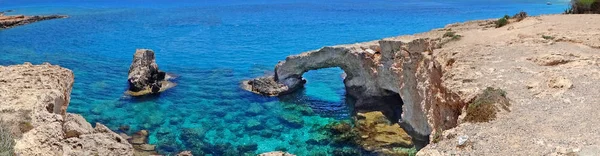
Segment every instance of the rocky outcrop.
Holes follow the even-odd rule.
[[[254,83],[257,81],[262,82],[265,78],[260,78],[253,80],[245,81],[243,85],[245,89],[252,88],[261,88],[250,90],[267,95],[278,95],[291,92],[303,86],[302,74],[310,70],[333,67],[339,67],[344,70],[346,76],[344,80],[347,94],[357,99],[355,106],[358,112],[369,111],[382,111],[392,121],[402,120],[408,130],[422,136],[427,136],[435,129],[446,129],[456,126],[458,117],[465,103],[454,93],[444,87],[441,80],[443,75],[441,65],[437,61],[433,50],[436,45],[436,40],[424,38],[408,40],[392,39],[348,45],[325,47],[321,49],[287,57],[285,61],[279,62],[275,68],[275,74],[270,83]],[[258,84],[261,86],[251,86]]]
[[[32,23],[45,20],[58,19],[62,18],[66,18],[69,16],[59,15],[37,16],[26,16],[22,15],[6,16],[2,14],[4,13],[0,13],[0,29],[6,29],[14,27]]]
[[[16,138],[16,144],[14,148],[15,155],[133,155],[133,148],[125,139],[113,132],[105,126],[97,122],[94,129],[82,116],[66,112],[70,99],[70,95],[74,80],[74,76],[71,70],[52,65],[46,63],[42,65],[33,65],[28,62],[23,65],[7,66],[0,66],[0,88],[0,120],[12,126],[12,133]]]
[[[600,23],[600,16],[588,15],[550,15],[528,17],[500,28],[495,28],[494,20],[473,21],[448,25],[444,28],[418,34],[384,39],[379,41],[329,47],[289,57],[277,65],[273,81],[292,90],[298,86],[303,73],[309,70],[335,66],[341,67],[348,76],[344,81],[348,94],[367,100],[363,103],[357,102],[356,106],[377,107],[372,101],[385,101],[378,97],[397,94],[403,103],[384,102],[385,105],[402,105],[402,117],[400,123],[407,132],[413,131],[419,134],[430,134],[433,142],[419,151],[417,155],[568,155],[593,153],[600,144],[599,128],[600,122],[595,115],[600,108],[599,102],[600,72],[600,36],[596,26]],[[477,109],[477,106],[495,106],[483,109]],[[469,112],[478,112],[472,116],[469,116]]]
[[[129,72],[128,79],[129,88],[127,92],[130,95],[135,96],[139,96],[148,94],[152,94],[162,92],[166,90],[175,86],[177,84],[167,81],[170,77],[164,72],[159,70],[157,65],[155,61],[155,55],[153,50],[147,49],[137,49],[134,56]]]
[[[259,154],[259,156],[296,156],[294,155],[286,152],[280,151],[272,151],[274,152],[270,152]]]

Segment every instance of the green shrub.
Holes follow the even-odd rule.
[[[14,155],[14,147],[16,143],[14,140],[14,137],[10,130],[8,126],[9,125],[3,122],[5,121],[0,121],[0,155],[4,156],[5,155]]]
[[[495,24],[496,24],[496,28],[499,28],[508,24],[508,19],[504,17],[499,19],[498,19]]]
[[[450,37],[452,41],[453,40],[457,40],[461,39],[462,36],[457,34],[455,33],[457,32],[449,31],[447,32],[443,35],[444,39],[446,37]]]
[[[444,37],[454,37],[456,33],[452,31],[450,31],[446,32],[443,36]]]
[[[567,14],[591,14],[593,13],[600,14],[600,0],[572,0],[571,2],[571,6],[567,9],[566,9],[564,13]]]
[[[473,122],[486,122],[492,120],[496,118],[496,113],[501,109],[497,107],[500,106],[503,110],[510,111],[508,107],[510,106],[509,100],[506,96],[506,92],[500,89],[496,89],[488,87],[480,94],[468,105],[467,110],[467,114],[464,121]]]
[[[459,40],[463,37],[460,35],[454,35],[452,38],[452,40]]]
[[[512,18],[508,15],[504,15],[503,18],[508,19]]]
[[[517,22],[521,21],[527,17],[528,17],[528,14],[526,12],[522,11],[516,14],[511,18],[516,19]]]

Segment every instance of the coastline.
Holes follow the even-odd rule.
[[[47,20],[57,19],[64,18],[68,18],[68,16],[64,15],[56,15],[38,16],[34,16],[14,15],[6,15],[5,16],[3,12],[0,12],[0,30],[5,29],[7,29],[32,23]],[[12,12],[12,9],[8,11]]]
[[[578,138],[558,137],[551,132],[538,130],[559,128],[558,134],[578,134],[587,127],[571,128],[563,123],[577,123],[600,124],[599,120],[580,120],[586,118],[594,118],[585,114],[575,113],[586,110],[585,101],[598,101],[587,89],[600,84],[583,82],[591,82],[597,79],[586,76],[588,72],[594,73],[598,72],[595,59],[600,47],[600,38],[594,35],[591,21],[599,21],[596,15],[563,15],[557,14],[528,17],[523,19],[511,19],[510,24],[497,28],[494,20],[479,20],[450,24],[445,27],[418,34],[386,38],[381,40],[342,45],[331,46],[290,56],[275,67],[275,78],[266,83],[255,83],[263,86],[252,86],[245,81],[241,88],[260,94],[273,95],[278,92],[285,93],[301,86],[302,74],[309,70],[339,66],[348,74],[355,76],[345,80],[347,91],[352,94],[351,88],[364,88],[357,92],[363,94],[381,88],[399,93],[404,102],[402,122],[408,122],[409,127],[402,127],[408,130],[414,130],[415,123],[422,123],[431,129],[423,127],[415,129],[422,135],[428,135],[431,143],[417,154],[422,155],[472,154],[479,155],[508,155],[516,153],[531,155],[546,153],[559,155],[579,152],[583,149],[592,148],[599,144],[598,139],[592,132]],[[471,122],[466,119],[468,106],[481,96],[489,86],[503,91],[511,106],[505,111],[498,111],[492,120],[484,122]],[[417,40],[427,40],[434,44],[431,50],[411,50],[411,43]],[[408,53],[397,53],[383,47],[385,42],[397,42],[401,49],[407,48]],[[416,58],[426,57],[425,62],[416,60],[421,64],[408,68],[406,62]],[[368,72],[374,70],[375,77],[362,80],[360,72]],[[466,146],[456,144],[458,138],[468,138]],[[416,77],[412,87],[402,77]],[[561,104],[566,103],[574,106],[569,111],[563,110]],[[385,64],[385,55],[389,58],[404,58]],[[421,112],[426,118],[417,119],[410,117]],[[557,143],[556,139],[569,140],[568,144]],[[538,118],[548,113],[553,114],[552,118]],[[357,62],[348,64],[336,63],[337,59],[347,62]],[[538,140],[539,144],[529,144],[527,140]],[[268,88],[263,90],[253,90],[260,87]],[[367,110],[378,105],[367,106]],[[384,71],[390,67],[393,72]],[[360,61],[352,61],[356,56]],[[421,91],[411,91],[410,87]],[[589,25],[576,25],[583,22]],[[405,101],[419,99],[424,101]],[[270,88],[274,83],[278,86]]]
[[[384,42],[397,42],[402,46],[415,40],[428,38],[437,43],[446,42],[432,51],[422,50],[418,52],[432,52],[424,57],[431,56],[430,61],[421,65],[434,64],[433,68],[439,68],[441,73],[434,79],[440,85],[433,88],[424,87],[424,90],[449,90],[441,93],[455,93],[444,100],[431,102],[427,104],[416,102],[413,107],[436,107],[422,113],[448,113],[443,111],[448,105],[439,101],[459,101],[460,105],[452,105],[450,113],[453,123],[447,125],[436,123],[448,118],[440,117],[427,117],[425,121],[419,121],[430,125],[430,129],[423,128],[433,141],[436,135],[445,138],[427,146],[418,155],[473,154],[477,155],[494,153],[499,155],[517,152],[521,154],[536,154],[538,150],[549,153],[576,152],[590,145],[598,145],[597,138],[593,135],[596,129],[577,138],[568,138],[547,133],[576,133],[583,128],[568,129],[562,124],[576,120],[582,123],[595,125],[599,122],[593,120],[585,121],[580,120],[577,111],[585,111],[582,105],[585,101],[597,101],[594,90],[585,94],[586,88],[598,85],[585,83],[596,80],[597,69],[596,54],[600,45],[596,44],[599,39],[588,32],[575,31],[570,29],[592,30],[589,26],[579,26],[563,21],[575,20],[584,21],[589,18],[598,21],[593,15],[546,15],[527,18],[500,28],[490,27],[492,20],[480,20],[454,24],[427,32],[417,34],[386,38],[381,40],[352,44],[331,46],[331,47],[358,50],[356,54],[365,55],[374,60],[376,52],[382,52],[375,47]],[[456,111],[464,113],[467,105],[477,97],[485,88],[492,86],[506,90],[508,98],[514,103],[511,112],[502,112],[498,118],[487,123],[471,123],[462,121],[461,114],[456,114]],[[456,137],[468,135],[471,144],[466,147],[456,147]],[[561,114],[563,102],[575,106],[575,110],[568,110],[572,116]],[[453,32],[462,36],[459,40],[444,37],[447,32]],[[591,69],[592,77],[565,72],[571,70],[581,71],[575,73],[587,73]],[[496,140],[487,139],[496,136],[509,137],[511,142],[504,141],[500,138]],[[545,119],[537,118],[547,113],[559,116]],[[404,98],[415,93],[396,91]],[[538,110],[540,106],[531,106],[539,103],[546,103],[545,110]],[[423,72],[424,79],[433,77],[431,72]],[[424,85],[430,85],[432,81],[416,81]],[[563,144],[557,141],[561,139],[568,140],[570,144]],[[434,99],[436,93],[422,99]],[[549,131],[534,133],[538,128]],[[503,130],[491,129],[488,127],[499,127]],[[556,125],[560,132],[552,130]],[[553,39],[547,39],[542,36],[551,36]],[[528,140],[537,140],[532,145]],[[403,57],[399,55],[390,55],[394,57]],[[417,52],[409,52],[409,54],[417,54]],[[588,25],[597,25],[597,22]],[[572,51],[564,49],[577,49]],[[529,110],[534,112],[529,115]]]

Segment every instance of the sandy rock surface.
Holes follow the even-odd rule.
[[[96,123],[95,129],[80,115],[68,113],[66,111],[69,104],[72,87],[74,80],[74,75],[70,70],[46,63],[41,65],[32,65],[28,62],[23,65],[5,66],[0,66],[0,111],[0,119],[11,126],[13,135],[16,136],[15,154],[20,155],[133,155],[133,148],[127,141],[100,123]]]
[[[499,115],[497,119],[486,123],[461,123],[456,128],[443,132],[441,142],[428,145],[418,155],[565,155],[599,150],[600,140],[600,119],[597,115],[600,108],[600,80],[600,16],[594,15],[548,15],[550,16],[529,17],[520,22],[515,22],[500,28],[487,27],[490,21],[476,21],[450,25],[445,28],[411,36],[418,37],[438,35],[447,31],[453,31],[463,36],[460,40],[451,42],[436,50],[438,61],[444,65],[444,85],[466,99],[473,97],[481,90],[489,86],[505,90],[511,103],[510,112]],[[466,145],[458,146],[458,136],[469,136]]]

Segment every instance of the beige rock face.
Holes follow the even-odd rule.
[[[28,62],[23,65],[7,66],[0,66],[0,88],[0,119],[14,126],[13,133],[17,136],[15,150],[16,155],[132,155],[133,149],[131,145],[124,139],[101,124],[97,123],[94,129],[82,116],[65,112],[69,104],[71,91],[74,80],[74,76],[71,70],[48,64],[38,65],[32,65]],[[23,125],[31,125],[31,129],[16,128]]]
[[[565,153],[564,151],[577,151],[585,147],[600,144],[600,120],[595,116],[600,108],[598,95],[600,86],[600,40],[600,16],[592,15],[552,15],[550,16],[528,17],[519,22],[513,22],[504,27],[494,28],[494,20],[473,21],[449,25],[444,28],[418,34],[388,38],[378,41],[328,47],[288,57],[276,66],[273,80],[291,90],[301,87],[302,74],[310,70],[331,67],[341,67],[348,76],[344,81],[348,94],[361,98],[367,98],[397,94],[402,98],[402,122],[407,123],[419,134],[435,136],[442,136],[440,142],[429,145],[418,154],[427,155],[544,155]],[[511,105],[510,112],[500,112],[494,121],[479,123],[463,123],[465,106],[488,87],[498,88],[505,91]],[[457,147],[457,136],[468,136],[468,146]],[[444,36],[448,31],[463,36],[456,39]],[[387,105],[398,105],[396,102]],[[280,89],[285,87],[272,87]]]
[[[314,51],[306,52],[298,55],[290,56],[276,66],[275,71],[275,79],[279,84],[287,86],[291,90],[299,88],[303,85],[302,74],[310,70],[333,67],[341,67],[347,75],[344,81],[348,94],[358,99],[355,106],[359,110],[371,110],[389,112],[390,105],[402,106],[402,120],[410,125],[413,131],[425,136],[431,134],[432,129],[446,129],[456,126],[462,108],[465,104],[464,99],[458,98],[457,94],[450,91],[442,85],[442,66],[437,61],[433,51],[436,44],[435,40],[427,39],[404,40],[398,39],[385,39],[383,40],[356,44],[327,47]],[[394,94],[401,96],[401,101],[389,103],[384,107],[373,101]],[[392,112],[385,115],[393,114]]]

